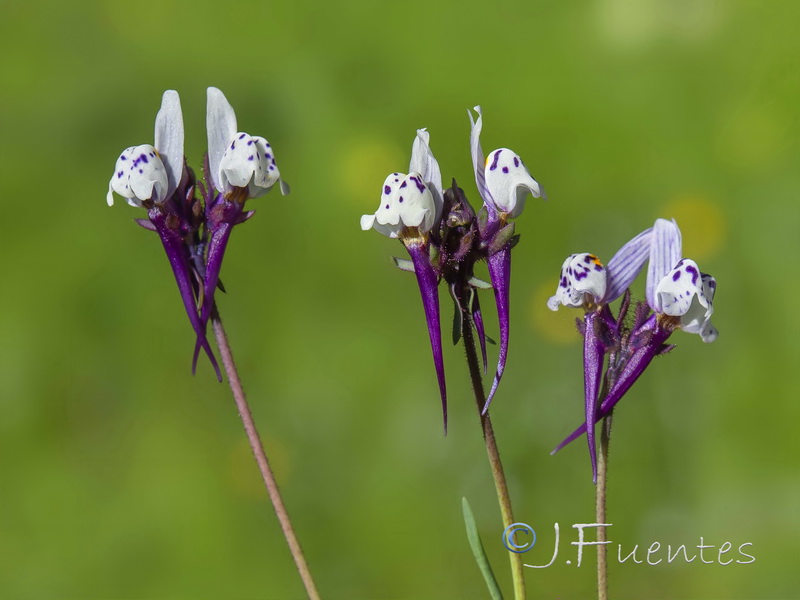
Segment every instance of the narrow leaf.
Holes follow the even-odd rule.
[[[391,257],[394,262],[395,266],[401,270],[410,272],[414,272],[414,266],[412,261],[404,259],[397,257]]]
[[[466,497],[462,497],[462,506],[467,535],[475,560],[479,567],[484,578],[492,600],[504,600],[496,579],[494,575],[480,538],[472,511]]]
[[[476,288],[485,289],[492,289],[492,284],[474,276],[469,279],[468,283],[472,286]]]

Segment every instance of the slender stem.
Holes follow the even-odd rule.
[[[462,312],[462,332],[468,365],[488,456],[500,508],[504,529],[514,523],[511,501],[494,433],[489,415],[481,416],[481,412],[485,403],[485,396],[470,318],[466,312]],[[524,569],[521,554],[509,552],[515,600],[524,600],[525,596]]]
[[[253,452],[258,465],[270,499],[279,521],[282,530],[297,568],[310,600],[319,600],[319,596],[298,540],[294,531],[288,514],[281,498],[280,493],[254,422],[242,387],[223,325],[215,305],[211,317],[213,328],[224,366],[237,407]]]
[[[598,466],[596,490],[596,523],[606,523],[606,497],[609,450],[613,411],[603,418],[601,425],[600,448],[598,459]],[[597,574],[598,600],[608,600],[608,593],[607,544],[601,543],[597,545]],[[597,542],[607,542],[607,537],[605,527],[597,527]]]

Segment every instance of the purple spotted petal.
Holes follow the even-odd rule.
[[[204,326],[198,315],[194,292],[192,286],[192,279],[190,262],[185,243],[179,231],[168,227],[166,221],[166,217],[157,209],[152,209],[149,213],[150,218],[153,223],[165,249],[189,319],[196,334],[198,347],[202,348],[207,354],[219,381],[222,381],[221,373],[216,359],[207,339]]]
[[[243,204],[222,200],[216,204],[209,213],[208,224],[211,231],[211,237],[209,242],[200,320],[204,336],[214,303],[214,295],[217,288],[225,250],[233,227],[242,217],[242,210]],[[202,340],[198,335],[193,358],[193,367],[197,359]]]
[[[486,414],[502,377],[506,363],[509,335],[509,299],[511,264],[511,245],[507,245],[487,259],[489,275],[494,291],[496,305],[497,309],[500,338],[498,362],[497,368],[493,383],[481,414]]]
[[[487,371],[487,356],[485,331],[479,301],[479,294],[473,290],[471,306],[472,318],[477,334],[482,354],[483,368],[484,376]]]
[[[597,333],[597,328],[603,325],[600,313],[593,311],[586,313],[584,320],[585,329],[584,334],[584,348],[583,352],[584,364],[585,410],[585,421],[593,478],[593,482],[597,482],[597,463],[594,425],[597,420],[597,407],[599,390],[606,347],[601,338]]]
[[[439,387],[442,404],[444,427],[445,434],[447,431],[447,400],[441,337],[438,290],[438,276],[430,262],[427,246],[410,244],[406,247],[411,257],[421,294]]]
[[[674,220],[657,219],[653,228],[652,240],[649,265],[646,286],[646,298],[649,305],[653,310],[659,310],[656,288],[662,280],[676,265],[682,257],[682,246],[681,233]]]
[[[653,228],[648,228],[629,241],[612,257],[607,266],[608,281],[606,292],[603,299],[603,303],[611,303],[624,293],[636,278],[650,255],[650,251],[653,234]]]

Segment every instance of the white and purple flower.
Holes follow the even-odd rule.
[[[439,225],[442,215],[442,186],[439,166],[429,147],[429,133],[424,129],[419,129],[414,140],[408,174],[393,173],[388,176],[382,185],[380,204],[375,213],[362,216],[360,222],[362,230],[374,229],[385,236],[402,241],[412,260],[412,265],[407,268],[415,273],[421,293],[441,398],[445,431],[447,427],[447,396],[442,349],[438,292],[439,273],[431,262],[429,254],[430,236]]]
[[[441,342],[438,283],[444,279],[454,302],[453,341],[457,343],[468,327],[472,344],[472,329],[478,336],[485,374],[487,365],[486,338],[478,293],[479,288],[493,288],[497,307],[500,335],[498,365],[491,390],[485,402],[480,395],[481,411],[485,415],[504,371],[508,347],[509,315],[510,253],[519,236],[514,234],[514,223],[507,220],[520,215],[527,195],[544,196],[540,186],[530,175],[519,156],[505,148],[497,149],[484,161],[479,139],[482,122],[478,106],[479,119],[475,123],[470,112],[472,154],[477,184],[484,206],[477,215],[456,183],[443,192],[439,166],[429,147],[429,135],[425,129],[418,130],[414,141],[408,174],[397,172],[388,175],[382,187],[379,207],[374,213],[361,216],[362,230],[374,229],[385,236],[402,241],[412,260],[394,259],[398,267],[416,274],[423,302],[441,396],[446,432],[447,418],[446,390]],[[474,264],[481,260],[487,260],[491,283],[482,282],[474,276]]]
[[[218,286],[222,260],[233,227],[251,217],[253,212],[244,210],[245,201],[265,194],[278,184],[283,194],[288,194],[288,186],[281,178],[271,146],[266,139],[238,131],[235,114],[222,92],[214,87],[208,89],[207,127],[209,147],[205,186],[198,186],[193,171],[184,165],[184,129],[180,102],[177,92],[170,90],[164,93],[161,107],[156,119],[154,146],[144,145],[129,147],[118,157],[106,200],[112,205],[114,192],[126,199],[130,205],[148,209],[148,219],[137,219],[137,223],[158,233],[166,251],[188,315],[197,336],[192,368],[193,372],[201,349],[208,355],[221,382],[221,373],[206,336],[207,324],[214,307],[214,293]],[[194,197],[197,186],[203,190],[204,203]]]
[[[265,138],[238,131],[235,112],[223,93],[218,88],[209,87],[207,91],[207,126],[209,169],[214,188],[228,197],[235,196],[244,196],[248,198],[256,198],[270,191],[277,182],[283,195],[288,195],[289,186],[281,179],[272,148]]]
[[[222,374],[206,336],[204,323],[199,319],[196,303],[199,277],[196,262],[200,241],[192,210],[194,183],[193,176],[184,169],[184,128],[179,96],[175,90],[168,90],[163,95],[161,108],[157,114],[155,128],[155,146],[143,145],[127,148],[118,159],[110,182],[107,198],[109,206],[113,205],[113,191],[126,199],[130,205],[148,209],[148,219],[136,219],[137,223],[159,235],[171,266],[188,317],[197,337],[197,353],[202,348],[208,356],[219,380]]]
[[[442,207],[442,186],[439,166],[429,147],[430,134],[424,129],[419,129],[414,141],[408,175],[400,172],[390,174],[384,181],[379,207],[374,214],[362,215],[360,223],[362,230],[374,229],[380,233],[394,239],[428,234],[441,219]]]
[[[595,255],[587,253],[575,254],[568,257],[562,266],[556,294],[547,301],[548,308],[555,311],[561,306],[586,309],[582,331],[584,335],[584,350],[585,423],[594,480],[597,468],[595,447],[594,424],[597,419],[597,405],[605,354],[610,351],[620,338],[620,323],[615,321],[608,306],[624,292],[636,278],[648,257],[652,236],[652,229],[647,229],[625,244],[610,260],[606,268]]]
[[[123,197],[132,206],[141,207],[143,202],[149,201],[161,203],[172,195],[180,182],[183,171],[184,130],[179,96],[175,90],[168,90],[163,95],[161,107],[156,117],[154,140],[154,146],[147,144],[126,148],[117,159],[114,172],[109,183],[107,202],[110,207],[114,204],[113,191]]]
[[[536,198],[546,198],[544,191],[537,181],[532,177],[519,156],[507,148],[496,149],[484,160],[480,139],[482,128],[482,114],[480,106],[476,106],[477,119],[468,111],[471,125],[470,146],[476,185],[484,203],[485,217],[478,220],[481,242],[488,248],[487,264],[496,302],[500,332],[500,344],[497,368],[492,385],[482,412],[486,414],[503,375],[506,363],[509,339],[511,252],[514,235],[514,224],[506,221],[521,214],[528,194]]]
[[[581,435],[587,433],[594,481],[596,481],[596,458],[594,424],[607,415],[642,374],[655,356],[666,353],[675,346],[665,343],[675,329],[699,334],[704,342],[714,341],[718,335],[710,320],[716,283],[713,277],[700,272],[695,262],[682,257],[681,234],[675,222],[658,218],[652,228],[644,231],[626,244],[603,269],[591,254],[572,255],[564,262],[556,294],[547,302],[553,311],[560,305],[586,308],[582,332],[584,336],[585,422],[556,448],[555,452]],[[615,319],[607,305],[622,294],[635,279],[647,259],[649,262],[646,287],[647,303],[638,305],[632,326],[626,326],[625,319],[629,304],[627,295],[618,315]],[[609,390],[603,399],[598,397],[605,355],[609,356],[604,377]]]

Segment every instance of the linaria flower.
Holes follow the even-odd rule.
[[[205,225],[209,236],[201,312],[201,321],[205,329],[210,318],[224,255],[233,227],[249,219],[254,211],[243,211],[246,200],[258,197],[270,191],[277,182],[283,195],[289,194],[289,186],[281,178],[271,146],[264,138],[237,131],[236,117],[233,109],[222,92],[213,86],[207,89],[207,113],[208,159],[206,172],[205,205]],[[193,360],[196,362],[200,347],[198,338]]]
[[[476,167],[476,180],[485,206],[478,215],[454,180],[452,187],[443,192],[439,166],[429,147],[429,133],[423,129],[417,131],[408,173],[391,173],[383,184],[380,204],[375,213],[361,216],[362,230],[374,229],[387,236],[402,241],[412,260],[394,259],[399,268],[415,272],[422,297],[442,403],[445,428],[447,424],[446,390],[441,339],[437,282],[444,279],[455,304],[453,339],[456,344],[462,335],[462,323],[469,323],[476,333],[480,344],[485,373],[487,360],[485,332],[477,289],[494,287],[501,333],[499,364],[491,393],[481,411],[485,414],[505,366],[508,341],[508,289],[510,278],[510,250],[520,237],[514,234],[514,224],[506,220],[520,214],[528,192],[537,197],[544,195],[538,183],[531,177],[518,156],[506,148],[494,151],[484,165],[479,139],[481,120],[474,122],[470,113],[472,157]],[[482,282],[474,276],[474,264],[480,260],[487,260],[492,283]]]
[[[494,379],[483,410],[485,415],[496,392],[505,369],[509,339],[511,252],[514,242],[514,223],[507,220],[519,216],[524,207],[525,200],[529,194],[536,198],[546,198],[544,191],[539,184],[530,174],[519,156],[511,150],[504,148],[493,150],[484,161],[480,140],[482,125],[482,113],[480,107],[476,105],[477,121],[469,111],[471,126],[470,146],[476,183],[484,204],[485,215],[478,220],[480,240],[489,253],[486,258],[491,282],[494,291],[500,331],[500,344],[498,362]]]
[[[361,216],[361,230],[374,229],[380,233],[403,243],[413,262],[407,268],[415,273],[421,293],[441,398],[445,430],[447,422],[447,398],[441,339],[438,292],[439,275],[429,256],[432,231],[440,222],[442,211],[442,186],[439,166],[429,147],[429,133],[424,129],[419,129],[414,140],[408,174],[391,173],[384,182],[379,206],[374,214]]]
[[[198,315],[196,301],[200,278],[195,264],[200,246],[199,222],[196,217],[199,208],[194,199],[195,176],[188,168],[184,170],[184,130],[179,95],[173,90],[168,90],[163,95],[161,108],[156,117],[155,146],[143,145],[126,148],[118,158],[107,196],[109,206],[113,205],[113,191],[125,198],[131,206],[147,208],[149,220],[137,219],[137,223],[158,233],[167,255],[188,316],[197,337],[197,348],[205,350],[220,382],[221,374],[205,333],[205,326]]]
[[[138,224],[159,234],[169,259],[189,318],[197,337],[192,366],[193,373],[201,348],[208,356],[221,382],[221,373],[206,336],[207,325],[214,307],[214,291],[220,286],[219,275],[224,254],[233,226],[251,218],[253,211],[244,212],[245,200],[263,195],[278,184],[283,194],[288,194],[289,187],[281,178],[272,149],[266,139],[238,131],[234,111],[219,89],[208,88],[207,124],[209,148],[204,170],[206,184],[197,184],[193,171],[186,165],[183,153],[184,133],[182,114],[178,94],[172,90],[165,92],[156,121],[154,146],[144,145],[127,148],[120,156],[109,185],[108,204],[113,205],[113,191],[126,199],[130,205],[148,209],[148,219],[136,219]],[[199,186],[204,202],[199,201],[194,194]]]
[[[580,331],[584,336],[585,422],[556,448],[555,452],[586,432],[594,477],[596,482],[596,458],[594,424],[609,414],[622,397],[638,379],[656,355],[665,353],[675,347],[666,343],[675,328],[699,334],[704,342],[715,341],[717,332],[710,322],[716,285],[714,277],[701,273],[693,261],[682,258],[680,231],[674,221],[658,219],[652,228],[644,231],[626,244],[610,261],[606,270],[592,254],[572,255],[564,262],[556,294],[547,303],[553,311],[560,305],[586,308],[586,313]],[[649,264],[646,288],[647,304],[639,303],[631,327],[624,324],[629,304],[628,295],[615,319],[607,305],[623,293],[634,280],[648,258]],[[606,353],[608,358],[605,376],[606,395],[600,401],[599,394],[602,370]]]

